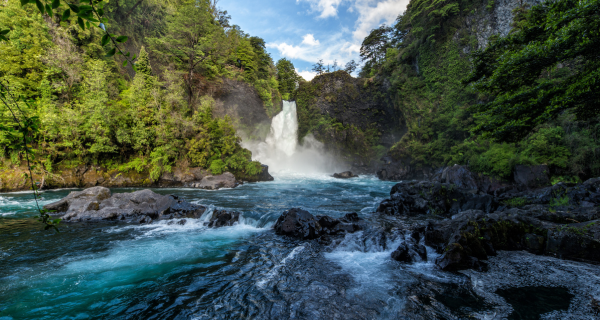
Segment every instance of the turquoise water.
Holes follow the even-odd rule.
[[[289,310],[289,301],[264,282],[278,270],[284,260],[300,243],[275,235],[270,227],[283,211],[293,207],[301,207],[314,214],[324,214],[336,217],[355,211],[362,217],[370,217],[379,202],[388,196],[393,183],[379,181],[374,176],[350,180],[338,180],[326,176],[290,175],[276,176],[274,182],[247,184],[235,189],[215,191],[188,189],[154,189],[160,194],[178,194],[190,201],[214,208],[241,211],[243,216],[242,222],[236,226],[217,229],[206,229],[201,220],[188,219],[184,225],[163,221],[148,225],[135,225],[107,223],[62,224],[59,233],[40,230],[40,224],[33,219],[35,206],[30,193],[0,194],[0,319],[148,319],[275,318],[279,298]],[[42,204],[55,201],[67,195],[72,189],[43,192]],[[350,250],[330,253],[330,261],[339,264],[352,257]],[[346,263],[340,272],[352,273],[357,266]],[[360,287],[360,282],[343,284],[350,289]],[[389,258],[383,256],[372,261],[376,265]],[[112,192],[130,192],[137,189],[116,189]],[[362,268],[369,264],[369,257],[362,260]]]

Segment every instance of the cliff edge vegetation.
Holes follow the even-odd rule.
[[[368,78],[382,78],[390,82],[389,94],[405,120],[408,132],[388,152],[393,159],[410,159],[411,165],[417,168],[467,164],[474,171],[508,179],[517,164],[547,164],[555,181],[577,181],[600,175],[600,119],[598,115],[599,95],[598,54],[595,49],[599,45],[598,22],[598,0],[576,1],[562,0],[545,2],[504,0],[497,1],[464,0],[452,1],[412,0],[393,26],[373,30],[363,43],[366,62],[360,76]]]

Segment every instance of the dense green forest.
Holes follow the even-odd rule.
[[[413,0],[392,27],[383,26],[372,31],[362,44],[361,55],[366,62],[360,76],[389,79],[392,85],[391,95],[407,122],[408,132],[389,152],[396,158],[411,158],[414,165],[435,167],[457,164],[468,164],[472,170],[509,179],[515,164],[548,164],[555,181],[583,179],[600,175],[600,132],[599,105],[600,67],[599,0],[573,1],[569,0],[551,1],[533,8],[523,3],[513,11],[514,19],[510,34],[504,38],[493,36],[487,49],[479,50],[475,31],[466,26],[467,19],[477,15],[485,15],[494,9],[494,1],[467,0],[449,1]]]
[[[225,79],[234,79],[253,86],[263,102],[266,114],[271,117],[279,111],[281,100],[296,97],[298,84],[303,82],[289,60],[283,59],[275,64],[267,52],[264,40],[247,34],[229,21],[230,17],[210,0],[139,1],[123,0],[112,2],[104,8],[108,20],[104,26],[113,32],[130,36],[123,49],[134,54],[135,70],[128,63],[131,58],[112,54],[101,28],[86,28],[77,16],[41,14],[36,2],[10,0],[0,3],[0,30],[10,30],[0,44],[0,76],[14,94],[29,101],[20,105],[23,112],[38,120],[40,129],[34,136],[34,150],[40,170],[50,173],[58,167],[73,167],[83,164],[101,165],[109,169],[147,171],[153,181],[176,166],[208,168],[215,174],[230,170],[237,175],[256,175],[261,164],[251,161],[251,152],[241,147],[232,119],[214,117],[215,95]],[[414,165],[436,167],[455,164],[468,164],[473,171],[509,179],[516,164],[548,164],[555,181],[574,181],[600,175],[599,62],[599,0],[559,0],[532,7],[522,2],[515,8],[511,33],[506,37],[491,36],[488,46],[479,45],[475,30],[466,26],[469,19],[491,13],[498,4],[483,0],[413,0],[394,25],[377,27],[364,39],[360,52],[364,65],[360,73],[366,86],[373,82],[390,84],[385,98],[401,113],[409,132],[387,152],[396,159],[410,159]],[[18,131],[2,130],[0,134],[0,157],[3,167],[22,164],[23,158]],[[364,135],[365,154],[380,156],[384,152],[374,134]],[[2,110],[0,124],[4,129],[16,126],[9,110]]]
[[[250,36],[234,25],[230,25],[228,13],[216,7],[216,2],[188,0],[165,1],[149,0],[145,1],[123,0],[112,2],[103,9],[108,20],[104,26],[113,33],[126,34],[129,38],[122,48],[132,52],[128,60],[135,57],[136,73],[122,55],[111,56],[110,46],[104,46],[103,29],[85,27],[77,15],[65,16],[41,14],[35,3],[22,5],[18,0],[0,2],[0,30],[11,30],[5,36],[8,41],[0,42],[0,76],[13,95],[29,101],[18,103],[24,114],[39,121],[39,130],[34,138],[34,149],[39,169],[51,173],[56,167],[72,167],[84,164],[100,165],[110,169],[148,171],[153,181],[174,166],[209,168],[215,175],[227,170],[239,175],[255,175],[261,171],[260,163],[251,161],[251,153],[241,147],[231,119],[213,117],[214,93],[226,78],[246,82],[255,88],[263,101],[266,113],[270,116],[277,114],[281,99],[276,68],[261,38]],[[20,142],[21,134],[3,129],[0,133],[0,157],[3,166],[18,165],[25,159]],[[4,108],[0,120],[4,129],[17,126],[8,109]]]

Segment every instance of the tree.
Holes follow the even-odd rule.
[[[528,134],[537,126],[554,118],[566,110],[573,110],[578,117],[583,119],[600,114],[600,41],[600,0],[558,0],[533,7],[526,15],[519,29],[508,36],[492,42],[488,48],[474,54],[474,70],[466,82],[471,83],[478,89],[492,97],[489,102],[472,107],[477,113],[478,123],[473,131],[500,141],[519,141]]]
[[[195,100],[198,95],[201,84],[201,75],[213,76],[214,65],[221,64],[225,56],[228,43],[225,38],[222,28],[214,22],[214,18],[209,10],[209,3],[205,0],[200,1],[186,0],[183,4],[177,7],[177,13],[167,18],[166,33],[163,37],[149,39],[156,53],[167,60],[173,62],[180,69],[185,70],[184,76],[189,106],[194,105]]]
[[[355,60],[352,60],[347,63],[346,64],[344,70],[345,71],[349,74],[351,74],[355,72],[355,71],[358,67],[358,65]]]
[[[289,60],[283,58],[278,61],[276,65],[277,71],[277,79],[279,83],[279,90],[284,100],[289,100],[292,92],[296,89],[297,84],[299,80],[299,76],[296,72],[293,63]]]
[[[320,59],[318,62],[313,65],[312,71],[313,71],[317,73],[317,75],[320,75],[324,73],[325,71],[324,62],[323,64],[323,59]]]
[[[378,65],[382,62],[385,57],[386,50],[389,46],[390,40],[390,32],[393,30],[384,24],[378,28],[371,30],[370,34],[363,40],[360,51],[360,56],[363,61],[370,61],[373,65]]]

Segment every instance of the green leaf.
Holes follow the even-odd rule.
[[[4,30],[0,31],[0,35],[5,35],[9,33],[10,31],[10,29],[6,29],[8,30]]]
[[[80,13],[81,12],[92,11],[92,7],[88,5],[83,5],[79,6]]]
[[[97,12],[100,17],[101,17],[105,14],[104,13],[103,9],[98,9]]]
[[[8,41],[8,40],[4,35],[0,35],[0,40],[4,41]]]
[[[123,63],[123,67],[126,67],[128,62],[126,59]]]
[[[118,38],[117,36],[116,42],[122,43],[127,41],[128,39],[128,37],[126,36],[119,36]]]
[[[110,41],[110,38],[108,34],[105,34],[102,38],[101,42],[103,47],[104,46]]]
[[[22,0],[20,1],[22,6],[23,6],[29,3],[29,0]]]
[[[64,21],[68,20],[70,16],[71,12],[71,10],[70,9],[66,9],[62,16],[62,19],[60,20]]]
[[[83,20],[79,17],[78,16],[77,21],[78,23],[81,28],[81,29],[85,30],[85,25]]]
[[[106,57],[111,57],[115,55],[116,51],[116,49],[114,48],[112,49],[107,53]]]
[[[73,12],[78,13],[79,11],[79,7],[75,6],[77,5],[68,4],[70,8]]]
[[[40,0],[36,0],[36,5],[41,14],[44,14],[45,13],[45,9],[44,6]]]
[[[60,5],[60,0],[53,0],[52,5],[52,9],[55,9],[59,7]]]
[[[53,17],[53,12],[50,6],[51,5],[46,4],[45,7],[46,11],[50,17]]]
[[[88,20],[86,23],[86,27],[89,29],[90,28],[90,24]]]

